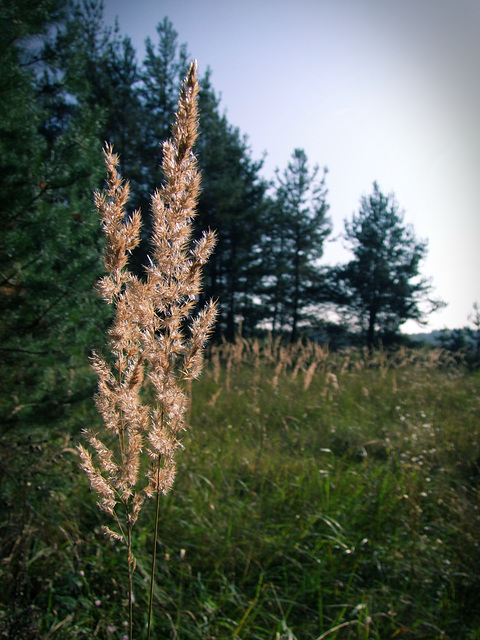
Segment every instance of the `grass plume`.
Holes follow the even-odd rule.
[[[133,573],[136,565],[132,550],[132,531],[146,498],[156,498],[157,524],[160,494],[168,494],[174,482],[176,469],[176,452],[181,445],[179,435],[185,427],[189,401],[186,389],[190,381],[201,375],[204,347],[216,318],[216,304],[211,302],[192,319],[200,291],[202,269],[215,245],[215,233],[205,233],[200,240],[192,243],[192,224],[200,187],[200,177],[192,150],[197,136],[197,104],[198,84],[194,62],[181,89],[172,138],[163,145],[163,169],[166,183],[152,195],[152,249],[145,279],[141,280],[128,269],[128,256],[139,243],[141,224],[140,211],[135,211],[128,219],[125,210],[129,195],[129,186],[117,173],[118,158],[108,144],[104,151],[108,176],[105,191],[95,194],[95,202],[101,218],[106,240],[104,260],[107,273],[97,285],[103,300],[115,307],[114,321],[109,333],[110,359],[95,353],[91,361],[99,380],[96,404],[107,430],[103,438],[90,429],[84,431],[96,462],[87,448],[79,444],[82,466],[98,496],[98,506],[112,518],[114,524],[103,528],[107,535],[124,543],[127,548],[129,583],[129,632],[132,639]],[[157,528],[155,523],[148,630],[150,636]],[[153,389],[154,403],[146,403],[145,385]],[[142,464],[146,454],[150,464]]]

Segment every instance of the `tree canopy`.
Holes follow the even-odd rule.
[[[2,308],[0,327],[0,345],[1,383],[5,398],[1,405],[2,418],[6,425],[18,416],[38,414],[39,406],[47,413],[55,412],[64,402],[73,400],[79,394],[92,393],[77,376],[73,382],[71,371],[85,366],[88,350],[94,347],[103,315],[98,309],[91,288],[101,271],[101,245],[98,224],[92,213],[92,192],[101,176],[101,144],[98,138],[97,114],[84,104],[80,90],[75,87],[69,72],[73,57],[66,55],[64,47],[75,50],[79,43],[75,38],[64,38],[76,20],[68,2],[53,1],[37,3],[34,9],[30,2],[2,3],[2,33],[9,33],[8,40],[2,40],[0,55],[0,80],[2,87],[0,143],[0,212],[2,223],[0,246],[0,300]]]
[[[301,149],[295,149],[284,172],[277,171],[277,181],[274,204],[270,208],[265,237],[266,258],[269,267],[264,279],[264,297],[270,307],[272,331],[289,332],[291,341],[297,338],[301,325],[307,320],[310,307],[318,302],[318,284],[322,277],[321,268],[318,263],[323,254],[323,243],[332,230],[327,214],[329,207],[326,200],[327,192],[325,185],[326,168],[321,178],[318,177],[319,170],[318,165],[310,169],[305,151]]]
[[[351,221],[345,221],[345,237],[355,257],[339,271],[339,283],[344,299],[366,336],[367,344],[372,347],[377,336],[387,339],[397,334],[402,323],[410,319],[423,322],[428,314],[439,307],[442,303],[431,298],[432,287],[429,281],[420,274],[420,266],[427,253],[427,242],[416,239],[413,228],[404,224],[404,213],[400,211],[393,194],[385,196],[380,190],[378,184],[374,181],[372,194],[362,197],[358,213],[354,214]]]

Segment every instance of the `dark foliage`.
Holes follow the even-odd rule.
[[[444,304],[431,298],[432,288],[430,281],[420,275],[420,264],[426,255],[427,243],[416,239],[412,227],[403,223],[403,215],[392,195],[385,196],[374,182],[372,195],[362,197],[359,211],[350,222],[345,221],[345,235],[355,258],[337,271],[341,302],[346,302],[366,336],[367,343],[371,348],[378,336],[387,341],[397,334],[402,323],[409,319],[424,321],[427,315]]]

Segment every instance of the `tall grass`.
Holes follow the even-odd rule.
[[[84,433],[96,456],[96,465],[89,450],[79,445],[82,466],[99,498],[98,504],[114,524],[102,526],[106,535],[125,545],[128,571],[129,639],[133,639],[133,576],[136,566],[132,535],[145,499],[155,497],[156,505],[147,628],[147,638],[150,638],[156,558],[160,495],[166,495],[172,487],[176,471],[176,451],[181,445],[180,436],[185,427],[189,400],[185,386],[201,374],[203,360],[202,351],[216,316],[215,304],[208,304],[191,322],[187,338],[185,324],[190,318],[201,289],[201,270],[215,244],[214,232],[207,233],[191,248],[192,223],[199,191],[200,179],[192,149],[197,135],[197,102],[198,84],[194,62],[182,88],[172,139],[163,145],[163,166],[166,182],[152,197],[153,247],[145,280],[141,280],[128,269],[128,256],[140,242],[141,213],[136,211],[126,220],[125,206],[128,201],[128,183],[124,183],[117,172],[118,159],[108,145],[105,150],[108,179],[107,188],[95,198],[106,238],[105,263],[107,274],[97,285],[101,296],[115,308],[115,318],[109,333],[110,361],[95,353],[91,361],[99,380],[96,404],[105,426],[105,436],[100,437],[95,429],[85,429]],[[153,401],[149,405],[146,393],[153,388]],[[146,467],[143,459],[146,455],[151,461]]]
[[[434,639],[473,640],[480,637],[479,579],[480,377],[442,351],[379,351],[347,350],[338,353],[313,344],[287,346],[273,340],[256,343],[238,340],[236,344],[211,345],[202,377],[194,386],[189,429],[181,440],[185,448],[178,452],[175,489],[160,501],[152,637],[215,640],[234,638],[272,640]],[[129,632],[123,585],[129,578],[120,546],[102,535],[103,516],[94,506],[86,482],[79,482],[74,445],[86,420],[99,430],[102,425],[87,403],[70,408],[66,416],[71,434],[40,424],[35,431],[2,437],[3,504],[0,632],[22,640],[38,638],[100,638],[120,640]],[[138,564],[132,580],[137,602],[132,613],[138,638],[146,637],[148,589],[155,514],[146,504],[140,513],[132,546]],[[308,385],[304,384],[313,361],[317,363]]]
[[[193,431],[180,483],[183,491],[190,487],[193,547],[207,536],[213,571],[194,547],[190,552],[192,579],[190,600],[210,598],[217,605],[209,617],[212,639],[226,623],[235,638],[474,638],[480,631],[480,612],[477,599],[480,522],[478,501],[479,411],[479,376],[467,374],[446,352],[406,351],[391,353],[354,351],[331,354],[317,345],[298,345],[294,349],[266,342],[258,347],[239,343],[212,348],[213,358],[202,382],[203,406],[198,391],[192,419],[205,428]],[[184,511],[189,505],[180,500],[174,502]],[[254,391],[256,374],[262,382]],[[285,363],[279,374],[278,358]],[[312,362],[318,363],[312,375]]]

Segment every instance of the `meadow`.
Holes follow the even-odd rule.
[[[480,510],[480,372],[466,367],[460,355],[433,349],[362,350],[354,348],[333,352],[315,343],[285,344],[272,340],[242,340],[210,346],[203,376],[193,387],[188,429],[184,432],[173,491],[161,499],[152,638],[183,640],[302,640],[429,639],[472,640],[480,638]],[[80,468],[77,447],[84,427],[101,430],[101,420],[90,397],[61,407],[54,422],[33,413],[18,428],[1,433],[1,499],[0,636],[18,640],[92,638],[119,640],[126,636],[128,575],[124,550],[100,531],[106,519],[95,504],[96,498]],[[149,568],[152,550],[154,509],[151,503],[141,511],[133,544],[137,563],[134,579],[134,617],[138,640],[146,626]],[[85,385],[94,388],[95,379],[85,370]]]

